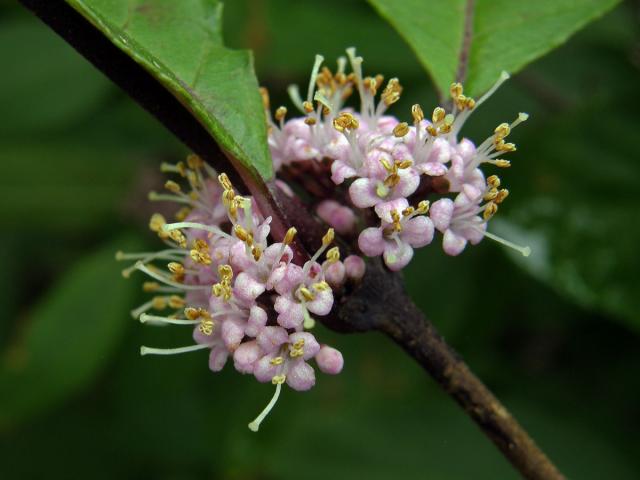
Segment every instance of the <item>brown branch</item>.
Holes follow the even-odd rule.
[[[352,291],[346,292],[334,308],[333,314],[326,319],[327,326],[343,332],[378,330],[393,339],[435,379],[451,397],[455,399],[525,478],[554,480],[564,478],[508,412],[446,343],[405,293],[400,276],[385,270],[380,261],[369,263],[364,280]],[[299,232],[300,244],[296,246],[296,253],[301,258],[309,255],[305,252],[314,250],[324,232],[322,228],[296,199],[287,198],[273,183],[258,182],[246,171],[234,172],[218,146],[196,119],[140,66],[128,57],[63,1],[59,0],[19,0],[146,109],[196,153],[246,186],[257,199],[264,214],[274,216],[273,231],[276,236],[282,236],[288,225],[295,225]],[[465,76],[471,32],[473,0],[468,0],[464,42],[461,55],[460,79]]]
[[[338,309],[338,322],[331,325],[343,331],[361,331],[378,330],[392,339],[420,364],[463,409],[495,444],[503,454],[524,477],[533,480],[561,480],[563,476],[502,404],[474,374],[454,350],[449,346],[406,294],[401,277],[386,271],[380,262],[371,262],[362,283],[355,289]]]

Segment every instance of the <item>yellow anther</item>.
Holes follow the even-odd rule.
[[[474,108],[476,103],[474,99],[469,97],[466,100],[466,108],[470,110]]]
[[[304,101],[302,105],[304,110],[306,113],[310,113],[314,111],[313,104],[309,101]]]
[[[484,194],[483,199],[486,201],[494,200],[498,195],[498,191],[497,188],[491,188],[489,191]]]
[[[409,216],[414,213],[415,209],[414,207],[410,206],[408,207],[402,211],[402,215],[405,217]]]
[[[346,130],[356,130],[359,126],[359,122],[351,113],[347,112],[341,112],[333,121],[333,125],[336,130],[340,132],[344,132]]]
[[[190,257],[197,263],[205,265],[211,265],[212,261],[210,254],[206,251],[195,249],[190,250]]]
[[[185,317],[190,320],[194,320],[198,319],[201,315],[201,310],[193,307],[188,307],[184,309],[184,311]]]
[[[232,191],[233,190],[233,186],[231,182],[226,173],[221,173],[218,177],[219,182],[223,188],[223,189]]]
[[[425,214],[429,211],[430,203],[428,200],[423,200],[418,203],[418,206],[416,212],[419,214]]]
[[[173,308],[174,309],[178,309],[184,307],[185,303],[185,299],[182,297],[175,295],[173,295],[169,297],[168,302],[169,307]]]
[[[413,165],[413,161],[409,159],[401,161],[399,161],[395,162],[398,169],[406,169],[412,166]]]
[[[194,170],[197,170],[203,167],[204,163],[204,161],[198,155],[194,154],[189,154],[186,159],[188,167]]]
[[[170,262],[167,266],[170,272],[176,275],[184,275],[184,267],[185,266],[180,263],[176,262]]]
[[[488,177],[486,181],[487,185],[493,188],[499,188],[501,183],[500,178],[496,175],[492,175]]]
[[[285,117],[287,112],[287,108],[283,106],[282,106],[277,109],[276,108],[275,115],[274,115],[276,120],[279,121],[283,120]]]
[[[403,137],[409,132],[409,128],[408,123],[404,122],[400,123],[394,127],[393,131],[393,135],[398,138]]]
[[[282,374],[281,375],[277,375],[272,378],[272,384],[274,385],[283,384],[286,380],[286,375]]]
[[[299,294],[307,301],[313,301],[315,297],[311,291],[305,287],[300,287],[298,290]]]
[[[182,248],[186,248],[187,245],[186,238],[183,233],[179,230],[176,229],[169,232],[169,237],[172,240]]]
[[[179,193],[181,192],[181,188],[179,184],[178,185],[175,181],[169,180],[165,183],[164,188],[173,193]]]
[[[414,104],[411,108],[412,117],[413,117],[415,123],[417,123],[421,122],[424,118],[424,113],[422,109],[419,104]]]
[[[433,110],[432,117],[432,122],[434,123],[438,123],[443,121],[446,115],[446,111],[441,107],[437,107]]]
[[[322,242],[323,246],[327,246],[331,243],[332,243],[335,237],[335,232],[333,228],[329,228],[326,233],[322,238]]]
[[[195,239],[193,243],[193,248],[199,251],[208,252],[209,250],[209,246],[205,240],[201,239]]]
[[[391,173],[395,171],[394,166],[395,168],[395,164],[392,165],[388,160],[387,158],[383,157],[382,156],[379,160],[380,162],[387,172]]]
[[[507,198],[509,194],[509,190],[505,189],[501,189],[498,193],[494,201],[495,201],[496,204],[500,204],[501,203]]]
[[[249,234],[241,225],[237,224],[234,227],[234,232],[238,238],[239,239],[244,242],[249,238]]]
[[[503,123],[499,125],[498,125],[494,131],[495,134],[497,138],[502,139],[509,135],[510,131],[510,127],[508,123]]]
[[[500,168],[506,168],[510,167],[511,163],[509,160],[499,159],[498,159],[494,161],[494,163],[495,165]]]
[[[452,83],[450,87],[450,93],[451,97],[455,100],[456,99],[463,94],[463,87],[461,83]]]
[[[315,125],[317,122],[315,118],[313,117],[306,117],[304,121],[304,123],[310,126]]]
[[[212,335],[214,330],[215,324],[213,320],[209,318],[203,318],[198,326],[198,330],[203,334],[207,336],[211,336]]]
[[[143,287],[142,288],[144,292],[152,292],[156,291],[161,287],[159,283],[147,281],[143,283]]]
[[[293,241],[297,232],[296,228],[294,227],[290,227],[287,231],[284,237],[283,242],[285,245],[290,245]]]
[[[259,261],[261,257],[262,253],[262,252],[261,248],[257,246],[253,246],[252,249],[252,254],[255,261]]]
[[[322,281],[312,285],[312,288],[317,291],[326,291],[332,289],[326,281]]]
[[[221,279],[224,280],[231,280],[231,279],[233,275],[233,271],[230,265],[226,264],[222,265],[218,265],[218,273]]]
[[[398,101],[400,97],[402,91],[402,87],[399,82],[397,78],[390,79],[381,96],[382,100],[384,101],[385,105],[389,106]]]
[[[498,210],[498,206],[492,201],[488,203],[487,202],[483,215],[484,220],[488,220],[494,216],[497,212]]]
[[[191,208],[187,207],[183,207],[175,214],[175,218],[179,221],[184,221],[188,216],[191,212]]]
[[[152,298],[152,308],[159,310],[165,309],[167,306],[167,301],[166,297],[159,296]]]
[[[497,144],[496,150],[504,152],[512,152],[516,151],[516,145],[513,143],[507,143],[501,142],[498,146]]]
[[[301,349],[303,348],[305,344],[305,340],[302,337],[293,344],[293,348],[296,349]]]
[[[338,246],[329,249],[326,255],[327,259],[330,263],[334,263],[340,260],[340,251]]]
[[[151,217],[149,223],[149,227],[152,231],[157,232],[161,232],[163,227],[166,223],[164,216],[158,213],[154,213]]]
[[[279,356],[271,359],[269,363],[274,366],[276,366],[281,365],[284,361],[284,359],[280,356]]]

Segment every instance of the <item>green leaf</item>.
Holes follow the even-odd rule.
[[[640,241],[640,225],[638,221],[637,180],[640,176],[640,165],[637,161],[636,111],[619,103],[615,115],[611,115],[609,103],[597,107],[587,106],[543,123],[536,129],[534,124],[521,143],[525,145],[517,164],[519,172],[510,183],[513,187],[505,217],[496,219],[495,230],[507,238],[531,245],[533,252],[529,258],[514,256],[516,262],[535,276],[583,306],[614,314],[626,320],[634,327],[640,328],[640,284],[637,280],[637,258]],[[597,135],[585,136],[585,132],[591,132],[597,124]],[[621,100],[629,98],[623,94]]]
[[[124,205],[129,188],[134,179],[134,173],[140,162],[134,162],[135,155],[112,148],[98,149],[84,143],[43,142],[36,144],[4,145],[0,153],[0,160],[5,174],[0,179],[0,213],[7,228],[22,230],[55,231],[89,230],[107,224]]]
[[[0,105],[2,105],[2,120],[0,124],[0,135],[13,137],[27,134],[31,142],[34,131],[56,130],[87,114],[105,100],[111,89],[109,81],[71,50],[65,42],[49,30],[36,23],[30,18],[4,19],[0,24],[0,55],[2,59],[3,73],[0,77]],[[81,79],[81,81],[69,81],[73,79]]]
[[[397,29],[414,51],[420,61],[432,76],[437,87],[443,92],[448,91],[449,86],[456,78],[464,48],[465,26],[469,17],[471,28],[465,88],[473,96],[485,91],[496,81],[503,70],[513,74],[529,63],[566,41],[570,35],[614,6],[619,0],[540,0],[533,2],[506,0],[457,0],[424,2],[420,0],[369,0],[376,10]]]
[[[222,3],[215,0],[132,0],[116,2],[109,0],[66,0],[70,5],[77,10],[116,45],[148,71],[186,106],[223,148],[229,152],[246,167],[266,178],[272,177],[272,164],[268,150],[263,108],[253,67],[253,60],[250,52],[229,50],[223,46],[221,26]]]
[[[138,242],[129,237],[120,237],[96,253],[86,258],[70,269],[46,297],[24,320],[25,324],[23,330],[18,332],[19,340],[8,347],[0,362],[0,428],[5,428],[20,421],[29,416],[55,406],[71,395],[85,388],[106,363],[122,336],[127,322],[132,321],[128,312],[136,284],[122,280],[120,273],[121,266],[114,261],[114,252],[121,248],[134,248]]]

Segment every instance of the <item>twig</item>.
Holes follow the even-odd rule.
[[[474,374],[454,350],[449,346],[406,294],[401,277],[390,273],[383,268],[379,261],[368,264],[367,274],[362,283],[345,301],[338,309],[339,327],[342,331],[361,331],[378,330],[392,339],[420,364],[463,409],[495,444],[525,479],[537,480],[560,480],[564,477],[501,403]]]
[[[361,283],[355,290],[342,298],[326,322],[332,328],[345,332],[378,330],[391,338],[431,374],[451,397],[455,399],[525,478],[539,480],[556,480],[564,478],[508,412],[445,342],[406,294],[400,277],[384,269],[380,262],[371,262]],[[62,0],[19,0],[153,115],[191,149],[220,170],[224,170],[238,182],[243,180],[250,191],[259,195],[263,211],[274,216],[274,236],[283,235],[285,225],[296,225],[303,243],[297,249],[298,256],[304,256],[316,246],[324,230],[292,199],[287,198],[272,184],[251,182],[246,171],[233,172],[217,144],[191,114],[146,71],[115,46]],[[473,10],[473,0],[468,0],[467,8]],[[237,163],[230,159],[232,164],[238,169]]]

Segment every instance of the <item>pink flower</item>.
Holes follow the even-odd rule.
[[[475,245],[483,239],[486,228],[486,221],[480,215],[483,211],[480,205],[482,195],[471,199],[464,193],[459,193],[454,202],[446,197],[433,203],[430,210],[430,216],[436,228],[444,234],[443,243],[444,251],[449,255],[457,255],[461,253],[469,242]]]
[[[377,228],[371,227],[362,231],[358,240],[360,250],[369,257],[382,255],[387,267],[393,271],[397,271],[405,267],[413,257],[413,249],[429,244],[433,238],[433,222],[427,217],[416,212],[407,213],[408,203],[405,199],[400,199],[378,206],[375,211],[381,219],[381,226]]]

